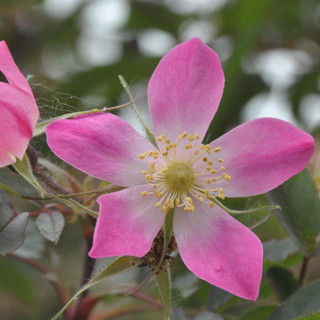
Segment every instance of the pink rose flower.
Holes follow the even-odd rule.
[[[0,45],[0,70],[6,78],[8,82],[0,82],[0,168],[16,162],[16,158],[22,160],[24,154],[27,148],[33,132],[36,123],[39,117],[39,111],[31,89],[27,81],[16,65],[5,42],[1,40]]]
[[[158,146],[154,146],[127,123],[115,115],[104,113],[54,122],[47,129],[47,141],[54,153],[75,167],[96,178],[103,179],[128,188],[123,190],[99,197],[100,210],[94,234],[94,243],[89,255],[94,258],[129,255],[142,257],[149,251],[153,241],[161,228],[167,211],[174,207],[174,234],[182,260],[194,274],[212,284],[243,298],[255,300],[258,295],[262,272],[262,262],[263,252],[261,242],[255,234],[211,201],[212,198],[245,197],[264,193],[276,187],[305,167],[314,152],[314,142],[311,136],[290,124],[281,120],[270,118],[257,119],[239,126],[207,145],[200,144],[220,103],[224,85],[224,76],[218,56],[198,39],[192,39],[175,47],[162,59],[152,75],[148,88],[149,107]]]

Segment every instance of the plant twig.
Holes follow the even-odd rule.
[[[82,278],[81,280],[80,287],[81,287],[86,284],[91,277],[93,269],[94,269],[95,259],[91,258],[88,254],[88,253],[92,246],[93,241],[93,237],[92,230],[87,230],[86,226],[83,226],[83,230],[85,239],[86,240],[85,244],[84,253],[85,258],[84,262]],[[85,290],[80,296],[77,304],[76,311],[74,316],[74,320],[75,320],[79,319],[83,317],[82,312],[83,308],[82,307],[82,303],[84,299],[88,294],[88,290]],[[92,225],[94,223],[93,219],[90,217],[88,217]],[[92,310],[85,310],[89,312]]]
[[[304,257],[301,268],[300,272],[299,281],[299,286],[302,286],[304,280],[306,275],[308,264],[310,260],[310,257]]]

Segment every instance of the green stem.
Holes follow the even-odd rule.
[[[270,210],[280,209],[282,208],[278,205],[271,205],[258,208],[256,208],[245,210],[234,210],[227,207],[218,200],[216,199],[218,198],[211,198],[211,200],[221,208],[227,212],[227,213],[235,215],[242,214],[253,213],[258,211],[267,209]]]
[[[77,112],[71,113],[66,114],[61,116],[55,117],[37,124],[33,133],[33,137],[37,136],[43,133],[48,125],[52,122],[59,119],[67,119],[82,115],[95,114],[93,113],[104,112],[108,112],[117,110],[128,106],[133,103],[136,99],[137,98],[133,99],[133,97],[130,102],[117,106],[113,107],[109,107],[109,108],[105,107],[101,109],[95,109]]]
[[[118,75],[119,79],[123,87],[131,100],[133,101],[132,104],[135,112],[137,115],[139,120],[143,127],[145,131],[149,141],[155,146],[157,146],[157,144],[154,135],[150,129],[148,127],[138,109],[134,101],[133,100],[133,96],[132,95],[129,87],[127,83],[122,75]]]

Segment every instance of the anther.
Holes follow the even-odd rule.
[[[222,178],[226,180],[226,181],[230,181],[231,179],[231,178],[228,174],[224,173],[222,176]]]
[[[223,193],[223,188],[219,188],[219,193],[217,197],[223,200],[225,199],[225,197]]]

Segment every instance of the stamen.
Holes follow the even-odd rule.
[[[185,131],[173,142],[164,135],[160,135],[157,139],[160,150],[150,150],[138,155],[139,159],[146,161],[146,169],[141,171],[146,181],[152,188],[152,192],[142,191],[141,196],[153,195],[157,201],[155,201],[155,206],[165,213],[167,213],[176,206],[185,208],[184,210],[191,213],[195,211],[196,207],[192,199],[196,199],[212,208],[215,204],[210,200],[213,198],[225,199],[223,189],[215,186],[220,183],[230,181],[231,177],[227,173],[219,174],[220,171],[227,170],[225,166],[217,166],[224,161],[221,157],[217,159],[211,154],[221,151],[221,147],[212,148],[209,144],[197,144],[197,150],[194,150],[194,145],[193,141],[200,140],[200,136],[197,132],[193,135],[189,134]],[[177,148],[180,140],[187,138],[187,143],[183,142],[184,148]]]

